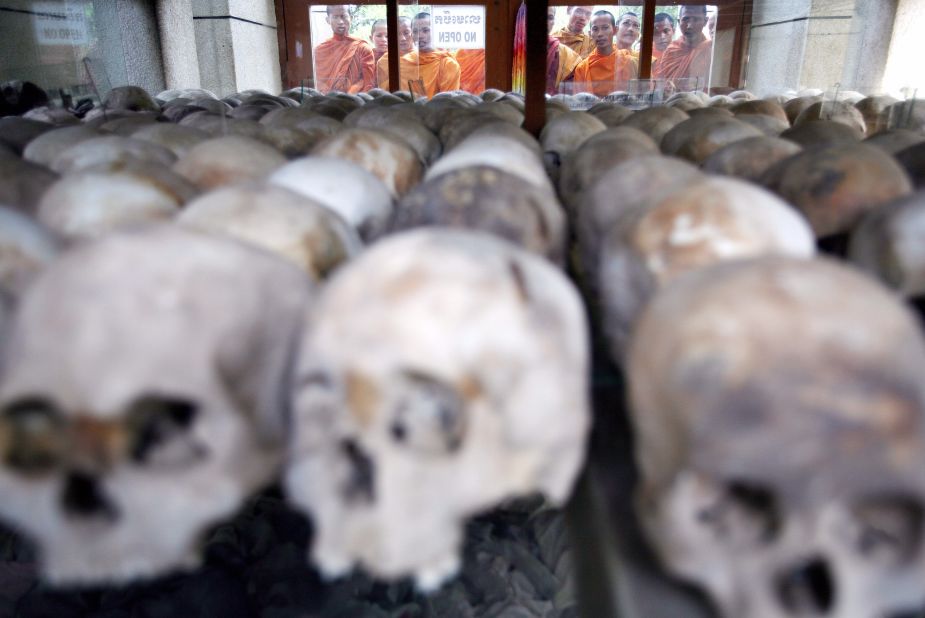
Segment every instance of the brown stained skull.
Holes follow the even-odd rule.
[[[343,130],[318,145],[311,153],[316,156],[326,156],[342,158],[358,165],[379,178],[389,189],[393,197],[397,199],[404,195],[420,182],[423,172],[423,166],[415,151],[403,141],[383,131],[365,128]]]
[[[294,397],[295,417],[285,488],[296,505],[310,514],[317,528],[311,556],[326,574],[339,576],[357,563],[381,579],[413,576],[419,588],[433,589],[459,568],[463,521],[505,499],[541,491],[556,505],[567,497],[582,460],[589,419],[586,387],[588,364],[584,314],[577,292],[560,272],[544,260],[485,234],[452,230],[414,230],[381,240],[347,266],[325,286],[302,344]]]
[[[688,119],[689,115],[682,110],[670,107],[654,107],[638,111],[624,121],[620,126],[624,126],[638,129],[649,135],[655,142],[660,144],[664,136],[676,125]]]
[[[863,115],[854,105],[843,101],[817,101],[802,111],[792,123],[796,127],[806,122],[820,120],[834,122],[848,126],[863,136],[867,133],[867,127]]]
[[[597,279],[596,275],[604,240],[616,224],[624,217],[646,209],[677,190],[702,178],[700,171],[692,165],[679,159],[653,155],[647,155],[630,159],[611,168],[608,172],[588,187],[576,213],[576,227],[581,265],[587,284],[593,287]]]
[[[572,212],[576,211],[583,200],[584,191],[599,178],[609,173],[611,168],[627,160],[642,156],[659,154],[658,147],[654,141],[641,131],[627,127],[611,127],[592,136],[585,141],[582,146],[570,154],[563,160],[559,180],[559,193],[566,205]]]
[[[677,125],[663,137],[660,147],[664,154],[677,156],[698,165],[708,158],[712,153],[729,144],[752,137],[760,137],[762,133],[750,125],[730,117],[698,116]]]
[[[204,140],[194,146],[174,164],[173,169],[203,190],[207,190],[227,185],[264,179],[272,172],[286,163],[285,157],[274,148],[256,139],[234,135]]]
[[[530,251],[558,263],[563,263],[565,248],[565,218],[561,207],[555,197],[512,174],[485,165],[454,170],[425,181],[402,199],[396,206],[390,228],[394,231],[424,226],[437,226],[463,228],[483,231],[505,239]]]
[[[639,313],[658,290],[670,285],[684,275],[722,261],[737,260],[758,255],[777,254],[809,259],[815,254],[814,237],[806,221],[787,204],[769,192],[741,180],[707,177],[682,187],[653,204],[621,218],[606,237],[601,252],[598,273],[604,326],[615,362],[622,364],[628,339]]]
[[[42,577],[59,584],[108,584],[155,576],[197,564],[200,536],[210,526],[234,513],[251,493],[273,481],[281,463],[288,420],[287,394],[294,348],[311,295],[311,282],[301,271],[282,260],[237,242],[210,237],[170,225],[138,232],[118,234],[68,251],[42,272],[21,297],[7,331],[0,394],[0,517],[38,543]]]
[[[640,482],[636,497],[639,516],[660,558],[673,573],[706,588],[723,616],[740,618],[813,617],[847,618],[914,614],[925,601],[922,573],[925,566],[925,483],[921,474],[925,449],[925,343],[913,317],[893,295],[858,273],[829,261],[768,257],[720,265],[693,273],[662,291],[647,308],[634,333],[628,371]]]
[[[766,185],[795,206],[807,217],[817,237],[822,238],[846,232],[866,213],[912,192],[912,185],[908,176],[892,157],[877,147],[861,144],[811,148],[782,161],[768,171],[765,177]]]
[[[737,177],[746,180],[757,182],[768,169],[776,163],[796,154],[803,149],[797,144],[787,140],[771,137],[762,136],[743,139],[727,145],[713,152],[703,163],[702,168],[705,172]]]
[[[919,191],[865,216],[851,235],[848,256],[852,262],[907,298],[925,296],[925,247],[922,242],[925,232],[925,192]]]

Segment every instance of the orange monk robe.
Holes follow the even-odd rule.
[[[635,79],[638,75],[638,66],[630,51],[614,49],[610,55],[604,56],[596,49],[576,67],[574,73],[574,81],[576,85],[586,83],[594,94],[598,96],[604,96],[616,90],[625,89],[631,79]]]
[[[420,53],[416,50],[404,55],[400,59],[400,90],[409,90],[409,81],[415,82],[411,85],[415,94],[421,94],[419,90],[419,80],[423,82],[424,94],[430,99],[438,92],[460,89],[460,67],[450,52],[443,50],[437,50]],[[388,52],[380,60],[377,67],[377,76],[380,87],[388,89]]]
[[[455,55],[455,59],[459,65],[460,69],[460,89],[475,94],[479,94],[485,90],[485,48],[481,49],[458,49]]]
[[[381,52],[373,48],[374,60],[374,66],[377,66],[379,61],[387,52]]]
[[[350,36],[340,36],[336,34],[313,49],[313,56],[315,67],[315,87],[323,93],[338,90],[354,94],[374,88],[375,69],[373,51],[367,42]]]
[[[563,27],[551,33],[551,35],[580,55],[581,58],[587,58],[595,48],[595,45],[589,34],[583,33],[576,34],[572,32],[566,27]]]
[[[577,66],[581,63],[582,59],[577,52],[575,52],[570,48],[564,45],[560,45],[557,50],[558,56],[558,64],[554,84],[547,83],[547,91],[551,93],[558,92],[559,86],[562,82],[570,77]],[[547,75],[547,82],[551,76]]]
[[[688,46],[685,39],[681,38],[671,43],[662,54],[653,71],[653,77],[657,78],[672,79],[698,77],[702,79],[704,86],[709,74],[712,52],[712,40],[706,39],[692,47]]]

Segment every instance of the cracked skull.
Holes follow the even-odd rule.
[[[285,429],[285,387],[292,349],[310,292],[309,280],[293,265],[240,244],[170,227],[159,227],[140,232],[117,234],[74,250],[47,268],[24,293],[9,327],[0,392],[0,516],[38,541],[43,576],[59,584],[97,584],[145,577],[196,564],[196,545],[204,528],[233,513],[250,493],[271,480],[280,463]]]
[[[313,517],[317,533],[311,557],[330,575],[342,573],[358,563],[381,578],[413,575],[421,589],[433,588],[458,569],[463,520],[512,496],[541,491],[555,504],[565,500],[582,459],[589,418],[586,396],[587,348],[584,318],[577,294],[562,274],[540,258],[482,233],[429,229],[404,233],[378,243],[335,275],[319,299],[320,305],[301,348],[294,407],[296,422],[286,483],[291,499]]]
[[[912,315],[887,291],[857,272],[826,260],[766,257],[720,265],[688,275],[660,292],[639,321],[631,350],[629,376],[641,480],[636,499],[641,520],[657,552],[671,571],[706,588],[725,617],[819,616],[853,618],[905,615],[925,602],[923,528],[925,521],[925,481],[922,476],[925,432],[925,343]]]

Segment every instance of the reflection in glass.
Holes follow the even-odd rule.
[[[714,40],[708,23],[710,14],[706,5],[682,5],[678,13],[676,37],[657,56],[654,48],[652,74],[655,79],[663,79],[667,82],[666,91],[671,92],[693,90],[705,90],[709,88],[712,65]],[[661,17],[662,29],[659,28],[659,18],[656,19],[655,43],[663,44],[663,38],[660,34],[666,25],[664,17]],[[662,7],[666,10],[659,14],[671,17],[669,13],[673,7]],[[716,7],[711,7],[714,18],[713,25],[715,34]]]
[[[354,17],[358,9],[354,8],[352,13],[350,5],[329,5],[319,8],[324,11],[324,20],[331,35],[313,48],[315,87],[323,93],[335,91],[347,92],[353,94],[366,91],[374,87],[375,63],[372,47],[369,42],[357,35]],[[324,30],[313,30],[313,34],[322,34]]]
[[[399,30],[400,73],[399,89],[408,91],[417,96],[431,97],[440,92],[460,89],[477,94],[485,90],[485,6],[462,5],[458,6],[400,5]],[[380,88],[389,89],[388,53],[377,62],[377,82]]]

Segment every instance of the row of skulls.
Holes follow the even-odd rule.
[[[509,498],[541,491],[552,505],[563,503],[582,462],[589,422],[587,329],[579,295],[555,263],[563,261],[564,216],[548,180],[538,187],[494,165],[479,165],[479,148],[461,144],[439,161],[444,141],[408,111],[386,117],[386,103],[402,100],[384,93],[378,106],[358,97],[320,97],[301,107],[291,98],[251,93],[233,106],[201,92],[162,93],[156,102],[137,88],[114,89],[102,110],[79,122],[57,118],[60,109],[0,120],[10,181],[4,184],[3,278],[11,313],[4,321],[3,372],[0,381],[0,517],[39,542],[44,577],[58,584],[119,583],[196,565],[201,537],[215,523],[233,515],[250,494],[280,478],[292,503],[312,517],[316,531],[311,558],[324,573],[337,576],[360,564],[379,577],[413,576],[421,589],[432,589],[459,569],[463,522]],[[491,227],[514,243],[467,231],[404,229],[454,221]],[[518,128],[534,179],[545,178],[535,141]],[[523,118],[515,106],[500,104],[512,130]],[[311,143],[308,151],[286,149],[281,142]]]
[[[58,581],[124,580],[184,564],[204,526],[232,512],[246,495],[282,472],[291,500],[311,514],[319,531],[311,555],[323,570],[336,575],[359,563],[384,578],[412,574],[429,589],[457,570],[461,520],[510,496],[538,490],[561,503],[581,463],[586,432],[588,357],[584,310],[560,267],[570,265],[616,361],[627,374],[641,479],[635,500],[651,542],[672,572],[703,585],[727,616],[827,615],[868,617],[922,604],[922,490],[924,350],[920,328],[896,295],[855,270],[815,256],[817,246],[849,234],[851,260],[909,297],[921,294],[923,266],[917,247],[923,136],[917,108],[897,114],[898,102],[880,97],[825,101],[816,93],[759,100],[744,92],[712,99],[684,92],[661,107],[636,112],[604,100],[582,113],[568,108],[577,101],[551,98],[539,143],[520,128],[524,105],[515,95],[450,93],[412,104],[399,94],[243,93],[221,100],[201,91],[167,91],[154,100],[138,89],[115,89],[103,109],[76,125],[52,108],[0,122],[10,180],[0,184],[0,194],[43,226],[8,211],[6,279],[16,300],[5,343],[0,396],[4,416],[0,514],[41,540],[47,576]],[[28,265],[50,260],[58,240],[70,247],[33,279]],[[118,229],[168,219],[175,224],[128,232]],[[276,254],[229,242],[228,235]]]

